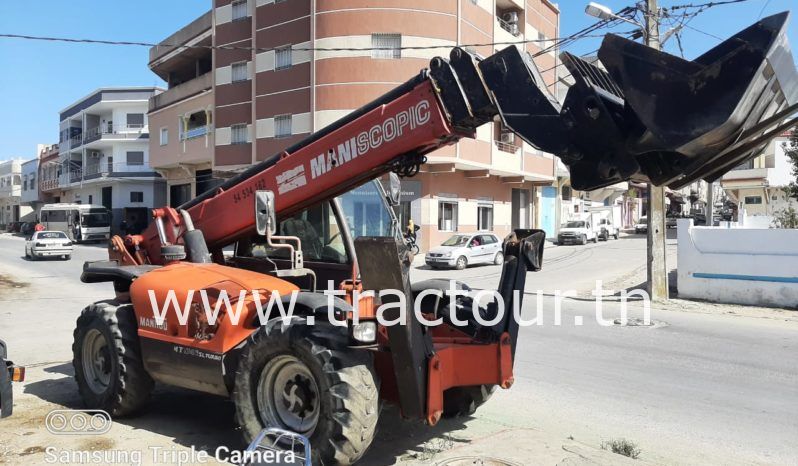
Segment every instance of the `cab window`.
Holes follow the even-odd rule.
[[[344,264],[349,262],[348,257],[336,217],[329,203],[322,203],[281,221],[278,226],[276,235],[293,236],[300,238],[304,261],[321,262]],[[271,247],[266,244],[266,237],[256,235],[246,240],[240,242],[236,255],[242,257],[266,257],[274,259],[290,259],[288,249]]]

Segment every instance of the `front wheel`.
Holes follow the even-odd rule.
[[[84,309],[78,319],[74,333],[73,352],[73,365],[78,389],[85,406],[91,409],[102,409],[114,416],[131,414],[143,407],[146,402],[153,387],[153,381],[143,368],[134,312],[131,304],[119,305],[111,301],[94,303]]]
[[[413,243],[410,247],[411,252],[414,254],[419,254],[420,250],[420,248],[417,244]]]
[[[295,317],[289,322],[274,319],[254,333],[247,340],[235,378],[235,387],[232,398],[235,404],[237,422],[241,427],[247,443],[253,440],[264,427],[275,427],[285,429],[307,436],[312,445],[313,464],[352,464],[362,457],[374,438],[378,418],[379,386],[370,352],[348,348],[348,337],[345,332],[327,325],[308,326],[303,318]]]
[[[455,266],[456,270],[462,270],[466,268],[467,266],[467,260],[464,256],[460,256],[457,260]]]
[[[587,244],[587,239],[586,235],[582,235],[580,239],[580,244],[583,245]]]

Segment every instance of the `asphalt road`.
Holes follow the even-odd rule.
[[[763,313],[759,318],[717,312],[717,307],[697,305],[690,311],[653,306],[654,327],[600,327],[593,318],[595,303],[583,297],[564,301],[561,326],[553,325],[553,297],[543,296],[543,325],[521,329],[515,371],[516,384],[509,390],[500,390],[471,420],[442,423],[434,429],[395,420],[396,412],[383,411],[378,437],[364,464],[391,464],[420,458],[416,453],[448,432],[464,444],[512,429],[538,429],[560,439],[569,437],[597,447],[602,441],[622,437],[634,441],[642,450],[641,458],[659,464],[798,464],[798,319],[786,313]],[[0,333],[16,362],[32,366],[28,382],[17,389],[19,405],[13,418],[0,422],[0,439],[13,432],[41,429],[25,413],[42,412],[44,402],[77,407],[76,387],[71,379],[70,349],[75,318],[87,303],[112,296],[110,284],[82,285],[78,278],[83,261],[107,257],[103,247],[79,246],[70,261],[25,261],[22,239],[1,235],[0,244]],[[113,445],[126,448],[144,441],[164,445],[211,445],[235,441],[231,408],[223,399],[161,387],[146,414],[120,423]],[[556,289],[591,290],[596,278],[625,287],[644,280],[645,242],[640,236],[595,245],[546,248],[543,271],[529,277],[527,292],[543,289],[548,296]],[[452,272],[414,268],[413,280],[436,276],[458,278],[478,288],[495,289],[499,279],[499,267],[487,266]],[[16,434],[8,449],[37,445],[37,435]],[[497,444],[488,452],[501,458],[528,444]],[[619,314],[618,302],[604,303],[605,316],[612,319]],[[525,301],[524,313],[527,318],[534,314],[535,300],[531,294]],[[639,303],[630,304],[630,316],[641,316]],[[583,325],[575,325],[575,316],[581,316]]]

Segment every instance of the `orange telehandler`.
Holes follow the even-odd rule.
[[[155,381],[232,398],[237,420],[249,441],[264,427],[277,427],[306,435],[312,443],[314,464],[351,464],[363,455],[373,439],[381,399],[398,405],[404,417],[435,424],[442,416],[469,415],[498,387],[511,387],[519,327],[510,310],[520,308],[527,272],[541,269],[544,233],[538,230],[515,230],[503,243],[504,261],[496,298],[473,311],[467,285],[436,280],[410,283],[408,257],[392,207],[398,202],[398,177],[417,174],[428,153],[474,135],[478,126],[499,120],[534,147],[557,155],[569,166],[574,189],[591,189],[629,179],[680,187],[701,177],[711,180],[754,154],[790,123],[782,121],[796,111],[796,73],[784,34],[787,13],[762,20],[690,62],[608,34],[599,53],[603,68],[566,53],[561,56],[575,81],[562,105],[551,96],[530,57],[513,46],[484,59],[459,47],[396,89],[180,207],[154,209],[152,225],[140,235],[111,238],[108,261],[85,263],[83,282],[113,282],[116,298],[89,305],[78,318],[73,344],[75,377],[86,406],[103,409],[118,417],[142,408]],[[401,304],[412,310],[416,301],[425,319],[442,319],[442,325],[428,326],[413,316],[403,325],[382,325],[377,318],[382,306],[387,320],[401,317]],[[260,319],[261,308],[270,302],[293,306],[293,317]],[[400,290],[399,294],[369,295],[363,291]],[[339,297],[320,293],[331,282]],[[375,180],[388,176],[388,192]],[[209,319],[207,309],[218,309],[218,319]],[[481,325],[477,314],[495,324]]]

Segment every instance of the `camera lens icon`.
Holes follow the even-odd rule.
[[[58,409],[48,413],[45,419],[45,426],[49,433],[56,435],[100,435],[108,432],[113,424],[109,413],[103,410],[72,410]]]

